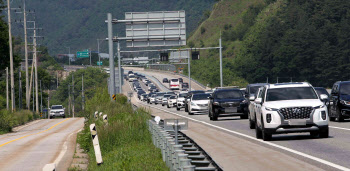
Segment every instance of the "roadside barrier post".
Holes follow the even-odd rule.
[[[95,119],[99,118],[97,117],[98,113],[98,111],[95,111],[94,116]]]
[[[91,124],[90,127],[91,134],[94,148],[96,159],[96,161],[98,165],[103,163],[102,158],[100,147],[98,139],[97,130],[95,124]]]
[[[107,115],[103,115],[103,122],[108,125]]]

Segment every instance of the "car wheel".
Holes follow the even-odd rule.
[[[161,105],[164,106],[164,104]]]
[[[186,104],[185,108],[185,112],[188,112],[188,109]]]
[[[213,120],[212,115],[211,109],[210,111],[209,109],[208,115],[210,120]]]
[[[213,113],[212,114],[212,119],[213,121],[217,121],[218,117],[218,113],[217,109],[214,109]]]
[[[257,123],[257,119],[255,119],[256,121],[255,127],[256,137],[257,139],[261,139],[262,137],[262,132],[260,128],[259,128]]]
[[[325,129],[321,129],[319,135],[320,138],[328,138],[329,136],[329,130],[328,125]]]
[[[170,108],[169,104],[168,106],[167,104],[167,108]]]
[[[189,112],[188,113],[189,115],[193,115],[193,113]]]
[[[329,117],[330,121],[335,121],[335,117]]]
[[[255,122],[251,120],[250,114],[249,116],[249,125],[250,129],[254,129],[255,127]]]
[[[337,121],[339,122],[343,122],[344,121],[344,117],[343,119],[340,109],[337,109]]]
[[[310,136],[313,138],[317,138],[319,136],[319,132],[310,132]]]
[[[266,132],[265,128],[264,127],[264,123],[263,119],[261,119],[262,125],[262,139],[265,141],[270,141],[272,138],[272,134]]]
[[[241,114],[240,119],[248,119],[248,115],[242,115]]]
[[[177,107],[177,111],[180,111],[180,109],[181,108]]]
[[[66,116],[63,116],[63,118],[66,118]]]

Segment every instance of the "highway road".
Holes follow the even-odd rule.
[[[348,160],[350,157],[350,120],[341,123],[335,122],[330,122],[330,134],[329,138],[317,139],[311,138],[308,133],[274,135],[272,141],[266,142],[255,138],[255,129],[249,129],[248,119],[243,119],[243,120],[238,117],[222,117],[217,121],[210,121],[207,114],[189,115],[182,110],[178,111],[174,108],[167,108],[160,105],[146,105],[146,103],[141,102],[137,102],[138,104],[142,103],[149,107],[159,110],[177,117],[181,117],[189,119],[189,120],[206,126],[237,137],[244,140],[257,144],[262,147],[266,147],[280,152],[307,162],[308,163],[326,170],[350,170],[350,163]],[[143,73],[147,75],[151,75],[159,80],[165,77],[170,78],[179,78],[171,74],[147,71],[139,71],[139,73]],[[165,88],[163,91],[167,91]],[[267,154],[265,157],[269,157]]]
[[[35,121],[23,126],[17,128],[15,132],[2,135],[0,135],[0,170],[20,171],[27,170],[41,170],[47,164],[52,163],[56,163],[56,170],[68,170],[69,167],[73,158],[76,142],[76,137],[77,133],[84,125],[84,118],[70,118],[62,119],[46,119]]]

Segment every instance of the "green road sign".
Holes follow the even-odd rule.
[[[97,61],[97,65],[100,66],[102,66],[103,62],[101,61]]]
[[[89,56],[89,51],[78,51],[77,54],[77,58],[88,58]]]

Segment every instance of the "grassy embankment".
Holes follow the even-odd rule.
[[[88,153],[90,160],[88,168],[90,170],[168,170],[165,164],[162,160],[161,151],[152,144],[151,135],[148,129],[147,120],[151,118],[149,114],[143,109],[138,109],[137,111],[133,111],[131,105],[127,103],[127,98],[124,96],[118,96],[117,102],[111,102],[106,88],[99,88],[98,91],[104,93],[96,93],[94,97],[90,99],[86,102],[86,111],[88,114],[88,121],[85,126],[83,131],[78,136],[78,142],[84,150]],[[95,123],[96,126],[104,164],[97,166],[89,127],[91,123]],[[96,120],[93,116],[94,111],[102,111],[104,114],[108,114],[108,125],[104,124],[100,118]]]
[[[3,134],[10,132],[11,132],[13,127],[17,126],[22,125],[28,122],[36,119],[40,117],[36,114],[33,114],[31,111],[25,110],[18,111],[13,113],[5,109],[1,110],[0,111],[0,135]]]

